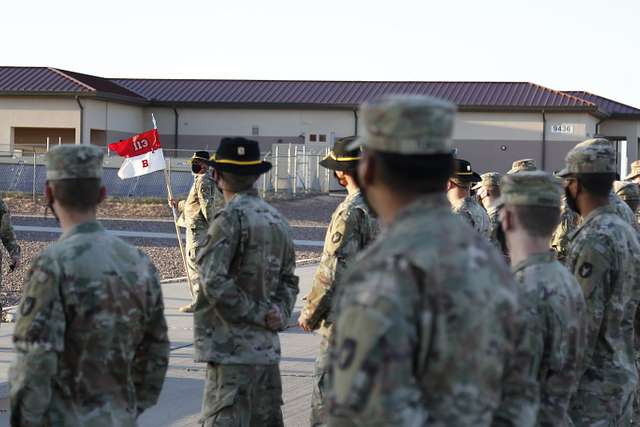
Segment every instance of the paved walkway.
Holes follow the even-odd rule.
[[[139,421],[141,427],[165,427],[196,426],[201,405],[202,392],[204,384],[204,364],[193,363],[193,340],[192,319],[191,315],[181,313],[176,310],[190,300],[188,291],[184,283],[163,285],[163,289],[172,351],[166,380],[158,405],[143,414]],[[308,420],[314,361],[319,342],[319,336],[305,333],[298,327],[293,327],[281,334],[283,355],[280,367],[283,378],[284,394],[284,405],[283,410],[286,427],[297,427],[308,426]],[[0,324],[0,426],[9,426],[7,391],[8,367],[14,355],[11,339],[13,324]],[[301,291],[290,323],[295,323],[301,308],[301,297],[307,293],[310,287],[315,266],[299,267],[297,271],[301,279]]]

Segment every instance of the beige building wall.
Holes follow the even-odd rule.
[[[7,153],[13,150],[13,129],[17,127],[26,128],[63,128],[75,130],[75,142],[79,143],[80,139],[79,129],[80,125],[80,110],[74,98],[34,97],[0,97],[0,152]]]

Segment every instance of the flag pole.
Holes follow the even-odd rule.
[[[189,273],[185,251],[182,241],[181,235],[178,224],[178,218],[177,211],[175,206],[171,205],[172,212],[176,234],[186,276],[189,289],[192,297],[195,297],[193,290],[191,279]],[[167,195],[169,200],[173,200],[173,196],[168,173],[166,166],[163,170],[164,172],[165,182],[167,190]],[[152,120],[154,129],[157,129],[157,125],[155,117],[152,112]]]

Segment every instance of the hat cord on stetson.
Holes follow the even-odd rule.
[[[211,157],[211,159],[209,160],[217,162],[216,163],[224,164],[241,165],[239,166],[248,165],[257,165],[262,164],[262,160],[248,161],[240,161],[228,159],[216,159],[216,155],[215,154]]]
[[[359,157],[337,157],[333,151],[330,151],[329,156],[331,158],[336,161],[340,162],[344,162],[355,161],[362,159],[358,156]]]

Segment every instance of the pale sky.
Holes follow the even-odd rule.
[[[49,66],[108,77],[287,79],[350,80],[531,81],[557,90],[585,90],[640,108],[640,0],[415,0],[369,1],[353,0],[241,0],[227,1],[165,0],[56,1],[9,0],[1,2],[0,65],[26,65]]]

